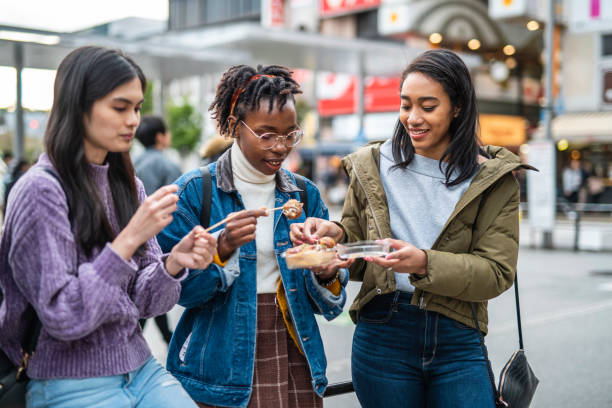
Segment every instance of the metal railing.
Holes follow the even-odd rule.
[[[605,215],[606,213],[612,217],[612,204],[608,203],[603,204],[595,203],[573,203],[565,201],[557,201],[556,206],[557,210],[567,217],[568,219],[573,221],[574,225],[574,232],[573,247],[574,251],[579,251],[579,246],[581,223],[584,215],[588,214],[592,215],[599,214]],[[527,203],[522,202],[521,205],[521,210],[529,215]]]
[[[346,381],[348,382],[343,382],[331,384],[326,388],[324,395],[325,398],[354,392],[354,389],[352,381]]]

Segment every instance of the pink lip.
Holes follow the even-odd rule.
[[[409,134],[412,139],[420,139],[428,135],[429,133],[429,129],[409,129]],[[414,132],[422,132],[420,133],[416,133]]]
[[[133,139],[134,135],[133,133],[128,133],[126,134],[122,134],[121,137],[131,140]]]
[[[279,170],[281,167],[284,160],[285,159],[279,159],[279,164],[277,165],[273,165],[270,161],[266,160],[264,160],[264,163],[271,169],[275,171]]]

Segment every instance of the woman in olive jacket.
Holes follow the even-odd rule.
[[[358,260],[350,267],[351,279],[363,282],[349,312],[356,325],[352,354],[352,374],[356,393],[363,407],[401,407],[493,407],[494,401],[486,364],[474,326],[470,303],[475,302],[480,328],[487,333],[487,302],[511,287],[515,275],[518,252],[519,222],[519,188],[512,171],[524,166],[516,156],[504,148],[491,146],[480,148],[476,137],[477,121],[476,97],[468,69],[456,54],[443,50],[432,50],[421,55],[409,65],[402,75],[400,115],[392,140],[367,145],[342,160],[350,180],[340,224],[309,217],[304,224],[292,226],[292,239],[296,242],[308,242],[323,236],[330,236],[340,242],[384,239],[395,250],[385,257],[366,257]]]

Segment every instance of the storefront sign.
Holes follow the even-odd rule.
[[[319,73],[317,77],[317,87],[318,109],[320,116],[331,116],[349,114],[357,112],[356,97],[357,77],[348,74],[332,73]],[[400,81],[399,77],[368,77],[365,82],[364,97],[364,106],[365,112],[393,112],[398,111],[400,103],[399,95]]]
[[[519,116],[483,114],[479,115],[480,131],[480,137],[481,141],[484,145],[511,146],[519,146],[525,143],[526,139],[526,123],[524,118]]]
[[[261,17],[262,25],[266,27],[283,27],[284,23],[284,0],[262,0],[261,5]]]
[[[612,0],[570,0],[569,5],[569,12],[567,13],[569,24],[569,30],[572,32],[588,32],[609,31],[612,26]]]
[[[323,17],[333,16],[333,15],[350,13],[366,9],[378,7],[382,0],[320,0],[320,15]]]

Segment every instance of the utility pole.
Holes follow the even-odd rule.
[[[554,110],[553,80],[554,50],[555,9],[555,0],[548,0],[548,7],[547,12],[548,16],[545,28],[545,39],[544,43],[545,47],[545,94],[546,102],[544,119],[545,139],[549,142],[554,145],[552,134],[552,121]],[[547,249],[553,249],[553,230],[543,230],[543,247]],[[552,182],[556,184],[556,164],[553,160],[553,178]],[[556,193],[554,199],[554,203],[553,214],[556,214]],[[553,159],[556,157],[553,154]]]

